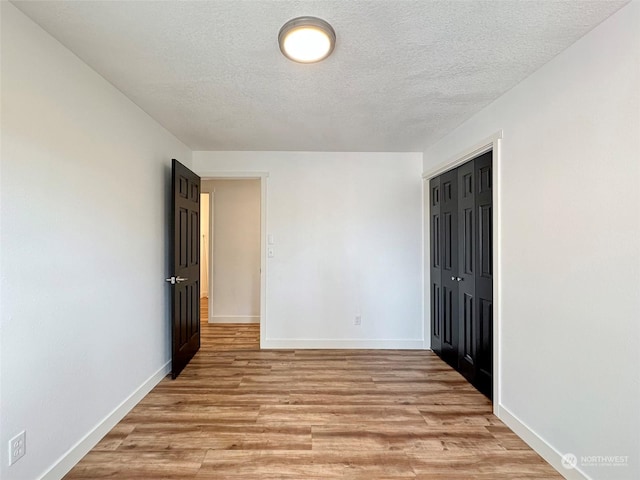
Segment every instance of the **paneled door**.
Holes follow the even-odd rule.
[[[488,152],[456,168],[430,180],[431,214],[430,218],[431,236],[431,302],[432,350],[462,374],[477,388],[488,397],[492,396],[493,328],[492,272],[492,153]],[[434,185],[438,190],[438,203],[434,203]]]
[[[431,315],[431,350],[441,356],[442,344],[442,316],[441,309],[442,292],[441,237],[441,230],[440,225],[441,217],[440,213],[441,197],[441,178],[437,177],[430,180],[430,260],[430,293]]]
[[[458,254],[460,259],[458,308],[460,316],[460,341],[458,355],[458,369],[470,382],[474,381],[476,370],[476,333],[475,265],[474,260],[476,255],[475,246],[476,221],[475,200],[475,179],[474,162],[472,161],[460,166],[457,170],[457,175],[459,191],[458,213],[459,223]]]
[[[493,354],[493,267],[492,182],[492,156],[489,152],[476,159],[474,163],[476,192],[475,197],[475,208],[477,219],[477,226],[474,238],[475,264],[476,328],[476,361],[475,378],[472,382],[481,391],[491,398],[492,392]]]
[[[441,175],[441,182],[442,198],[440,210],[441,226],[442,272],[442,305],[441,309],[442,337],[441,356],[446,362],[455,367],[458,361],[458,309],[457,305],[458,299],[458,244],[458,224],[457,220],[458,214],[457,204],[458,190],[458,182],[456,170]]]
[[[172,378],[176,378],[200,348],[200,270],[199,266],[200,254],[200,177],[176,160],[172,159],[172,209],[170,226],[172,242],[171,251],[172,276],[165,280],[170,283],[172,303]]]

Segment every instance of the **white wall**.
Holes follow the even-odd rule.
[[[166,371],[170,355],[168,308],[166,219],[169,205],[170,160],[172,156],[190,164],[190,151],[113,87],[8,2],[1,2],[2,26],[1,273],[1,394],[0,477],[9,480],[33,480],[39,477],[139,387],[147,388]],[[27,455],[8,468],[7,439],[26,428]],[[64,467],[51,473],[50,478],[61,478]]]
[[[259,322],[260,312],[260,274],[261,192],[260,179],[209,180],[202,182],[202,192],[210,192],[213,196],[213,252],[211,265],[212,295],[210,302],[209,321],[216,323],[232,322],[237,323],[252,323]]]
[[[602,455],[629,455],[629,467],[580,467],[592,479],[640,479],[640,187],[640,2],[628,5],[531,76],[425,152],[424,169],[428,171],[502,128],[504,133],[501,150],[500,191],[502,249],[501,288],[502,333],[501,388],[502,406],[559,453],[572,453],[579,456]],[[558,456],[547,456],[558,465]]]
[[[216,172],[267,172],[267,233],[274,236],[274,258],[268,258],[266,276],[266,347],[377,347],[421,348],[423,344],[421,287],[422,283],[421,212],[421,154],[365,153],[233,152],[194,152],[194,170],[202,176],[215,176]],[[362,326],[354,326],[354,316],[362,315]]]

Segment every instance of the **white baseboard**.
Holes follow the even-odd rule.
[[[261,349],[392,349],[419,350],[423,349],[423,340],[394,339],[381,339],[377,340],[357,339],[266,339],[261,345]]]
[[[81,439],[56,461],[52,467],[45,473],[41,476],[39,480],[58,480],[64,477],[120,420],[122,420],[130,410],[142,400],[171,370],[171,361],[169,361],[144,382],[109,414]]]
[[[210,316],[207,323],[260,323],[260,315],[253,316],[231,315],[221,316],[218,315],[214,316]]]
[[[578,467],[571,469],[563,468],[562,461],[563,454],[557,450],[506,408],[502,405],[498,405],[496,409],[496,415],[524,441],[541,456],[566,479],[571,480],[591,480],[591,478]]]

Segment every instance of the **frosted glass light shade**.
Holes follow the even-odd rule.
[[[279,33],[279,45],[282,52],[286,57],[293,61],[301,63],[313,63],[318,62],[328,57],[335,47],[335,32],[331,26],[325,21],[321,19],[313,17],[298,17],[287,22],[281,29]]]

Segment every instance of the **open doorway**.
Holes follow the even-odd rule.
[[[259,349],[260,341],[261,281],[261,179],[202,179],[201,191],[201,304],[202,348],[218,350],[236,350]]]

